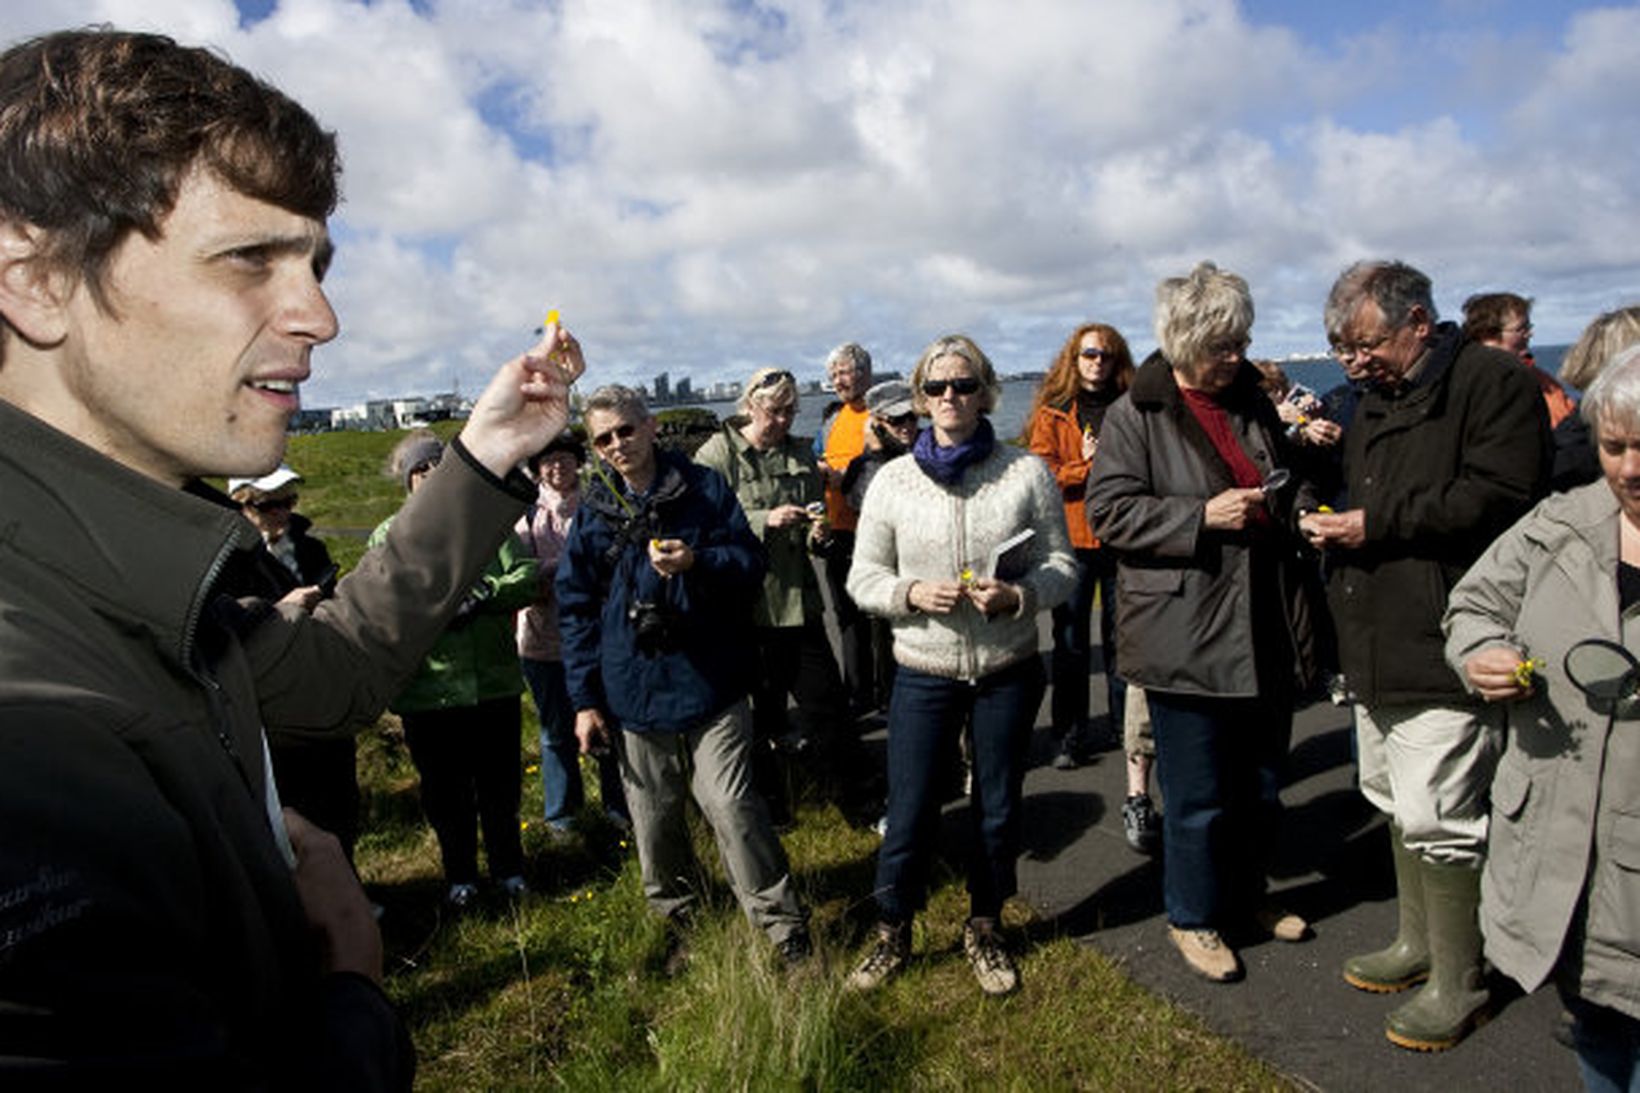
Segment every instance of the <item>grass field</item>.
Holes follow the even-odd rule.
[[[982,997],[959,950],[966,900],[959,874],[940,869],[929,911],[918,920],[912,967],[880,993],[845,995],[840,984],[865,942],[877,837],[828,803],[804,804],[785,842],[799,887],[812,912],[818,959],[788,975],[730,899],[709,840],[695,831],[707,900],[690,937],[691,962],[677,978],[664,976],[665,931],[646,910],[631,853],[596,805],[597,777],[589,777],[585,835],[555,844],[541,827],[536,721],[527,699],[520,738],[525,770],[524,838],[533,892],[515,906],[493,895],[458,918],[444,912],[436,845],[416,803],[417,778],[395,718],[388,716],[360,739],[360,776],[367,809],[357,862],[374,898],[384,906],[390,993],[403,1010],[420,1054],[419,1088],[429,1090],[934,1090],[987,1089],[1256,1090],[1289,1088],[1281,1077],[1189,1016],[1135,986],[1098,952],[1045,931],[1025,906],[1011,903],[1004,918],[1021,944],[1023,990],[1001,1002]],[[398,506],[402,491],[380,470],[399,433],[353,433],[294,438],[289,460],[306,478],[300,508],[323,529],[368,529]],[[344,570],[359,556],[363,538],[338,534],[327,541]]]

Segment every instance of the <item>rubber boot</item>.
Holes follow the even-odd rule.
[[[1488,1017],[1489,993],[1485,986],[1481,957],[1482,941],[1478,920],[1480,869],[1475,867],[1421,862],[1431,962],[1429,980],[1413,999],[1392,1012],[1386,1022],[1386,1036],[1394,1044],[1417,1051],[1441,1051],[1452,1047]]]
[[[1419,856],[1404,845],[1401,829],[1392,822],[1390,833],[1398,896],[1397,904],[1399,923],[1397,937],[1388,947],[1371,953],[1347,958],[1342,975],[1350,985],[1362,990],[1377,993],[1391,993],[1406,990],[1428,978],[1430,965],[1426,921],[1424,888]]]

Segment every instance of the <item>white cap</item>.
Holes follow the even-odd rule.
[[[227,480],[227,491],[230,495],[244,487],[249,486],[263,493],[272,493],[287,485],[302,481],[302,477],[286,464],[280,464],[274,471],[259,478],[231,478]]]

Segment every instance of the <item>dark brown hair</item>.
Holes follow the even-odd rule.
[[[1464,316],[1463,330],[1465,335],[1474,340],[1495,340],[1501,337],[1503,328],[1510,319],[1518,316],[1523,321],[1529,321],[1532,303],[1530,299],[1513,293],[1500,292],[1471,295],[1464,303],[1462,308]]]
[[[107,308],[104,279],[110,254],[133,230],[156,240],[188,171],[198,164],[240,193],[316,220],[325,220],[337,205],[340,164],[334,136],[291,98],[207,49],[182,47],[168,37],[95,28],[54,33],[18,44],[0,55],[0,216],[43,230],[45,260],[61,271],[76,271],[100,306]]]

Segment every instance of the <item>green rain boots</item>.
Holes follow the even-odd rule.
[[[1343,977],[1351,985],[1362,990],[1377,993],[1391,993],[1405,990],[1427,979],[1430,969],[1429,945],[1426,924],[1424,884],[1419,856],[1404,846],[1400,827],[1390,824],[1390,834],[1397,885],[1399,925],[1397,937],[1388,947],[1374,952],[1349,958],[1344,965]]]
[[[1420,863],[1430,959],[1429,980],[1413,999],[1393,1011],[1386,1020],[1386,1036],[1400,1047],[1421,1051],[1441,1051],[1452,1047],[1488,1017],[1489,993],[1485,986],[1482,962],[1482,941],[1478,920],[1480,869],[1472,867],[1424,862]]]

